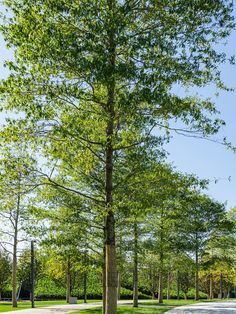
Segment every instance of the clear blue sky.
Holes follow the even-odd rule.
[[[203,140],[188,138],[178,135],[174,135],[173,139],[166,147],[170,154],[168,158],[169,162],[173,162],[177,169],[184,172],[197,174],[200,178],[207,178],[212,180],[208,193],[214,198],[223,202],[227,202],[227,207],[229,208],[236,205],[236,154],[234,154],[221,145]],[[226,122],[226,127],[222,130],[221,134],[226,136],[236,147],[236,90],[233,92],[221,92],[219,97],[215,99],[216,103],[222,114],[221,116]],[[224,81],[227,85],[236,89],[236,66],[223,65],[221,69]],[[0,36],[0,78],[7,77],[7,71],[3,67],[3,61],[12,57],[11,53],[6,49],[2,38]],[[222,48],[230,55],[236,55],[236,31],[234,31],[226,46]],[[210,88],[200,92],[204,96],[212,95],[214,99],[215,89]],[[214,183],[215,179],[219,179],[218,183]],[[231,175],[231,181],[226,180]]]
[[[195,173],[200,177],[212,180],[208,193],[214,198],[223,202],[227,201],[227,209],[236,206],[236,154],[226,150],[226,148],[218,144],[198,139],[187,138],[179,135],[175,135],[167,148],[170,154],[168,159],[181,171]],[[228,65],[223,65],[221,68],[223,80],[227,86],[235,88],[235,92],[220,92],[219,98],[213,97],[216,91],[212,88],[207,88],[200,93],[204,96],[212,96],[218,108],[221,112],[221,116],[226,123],[226,127],[222,130],[221,135],[226,136],[236,147],[236,66]],[[236,29],[229,38],[227,45],[221,47],[227,54],[236,56]],[[214,183],[215,179],[219,179],[218,183]],[[231,181],[226,180],[231,175]],[[236,9],[235,7],[234,14],[236,18]]]

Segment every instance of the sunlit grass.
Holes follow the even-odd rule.
[[[31,308],[31,302],[29,301],[20,301],[22,302],[18,302],[18,307],[16,308],[12,308],[12,304],[9,302],[0,302],[0,313],[3,312],[17,311],[18,310],[27,309]],[[66,301],[64,300],[55,300],[51,301],[37,301],[36,300],[35,305],[37,308],[50,306],[53,305],[66,304]],[[88,300],[86,301],[90,303],[93,302],[97,302],[97,300]],[[78,303],[83,303],[83,300],[78,300]],[[101,301],[100,299],[99,301]]]

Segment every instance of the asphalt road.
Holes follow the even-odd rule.
[[[185,306],[179,307],[166,312],[168,314],[236,314],[236,301],[226,301],[224,302],[209,302],[201,303]]]

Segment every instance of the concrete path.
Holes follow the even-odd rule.
[[[16,313],[23,314],[62,314],[71,313],[71,312],[80,310],[93,308],[97,307],[102,306],[102,302],[95,302],[97,303],[77,304],[69,304],[57,305],[46,307],[32,309],[18,310],[11,313],[13,313],[18,314]],[[117,303],[125,305],[132,304],[132,301],[120,301]],[[1,312],[1,314],[10,314],[10,312]]]
[[[165,313],[168,314],[236,314],[236,301],[227,301],[223,302],[209,302],[195,304],[186,306],[178,307],[167,312]]]

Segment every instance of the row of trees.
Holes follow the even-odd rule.
[[[134,296],[134,305],[138,306],[138,297],[158,297],[160,304],[164,298],[207,298],[233,296],[232,290],[235,285],[235,259],[234,255],[235,239],[229,232],[229,228],[225,229],[225,222],[232,229],[234,221],[230,220],[226,221],[226,216],[221,223],[221,230],[217,229],[205,231],[202,225],[207,222],[207,218],[201,221],[201,226],[197,228],[197,219],[195,219],[195,227],[184,231],[181,226],[181,233],[169,229],[170,225],[166,223],[159,225],[153,216],[148,216],[152,223],[139,220],[128,221],[126,226],[119,229],[119,273],[118,298],[125,298]],[[37,249],[35,266],[36,278],[36,298],[59,298],[66,295],[68,300],[71,295],[83,297],[86,302],[87,296],[99,299],[102,295],[102,255],[94,241],[92,251],[88,246],[84,251],[81,241],[81,237],[76,238],[74,244],[69,237],[65,238],[65,228],[75,229],[79,221],[68,222],[74,215],[69,217],[67,211],[61,209],[58,218],[53,215],[52,228],[47,229],[47,240],[42,247]],[[24,249],[19,258],[17,269],[18,285],[22,287],[23,297],[27,297],[26,291],[31,292],[31,253],[29,249]],[[8,255],[1,253],[1,271],[0,278],[2,291],[7,296],[5,291],[9,291],[12,262]],[[167,234],[172,234],[172,249],[169,240],[168,245],[163,245],[167,238]],[[201,234],[198,241],[189,232]],[[199,251],[198,256],[193,257],[197,247]],[[186,237],[179,246],[175,243]],[[163,232],[162,237],[157,235],[158,230]],[[59,217],[61,224],[57,225]],[[75,231],[70,236],[75,237]],[[98,237],[94,233],[91,237]],[[234,209],[229,215],[234,214]]]
[[[211,298],[217,293],[226,296],[234,285],[235,211],[226,212],[224,206],[201,192],[207,185],[207,181],[199,179],[192,175],[184,175],[175,171],[162,161],[156,162],[156,157],[147,159],[146,153],[142,164],[139,160],[139,168],[128,182],[119,186],[114,196],[119,199],[122,194],[122,202],[117,202],[117,207],[115,212],[117,241],[118,281],[117,294],[119,298],[121,288],[133,289],[134,306],[138,306],[138,297],[139,291],[158,298],[159,302],[163,303],[163,297],[193,297],[193,288],[195,299],[199,299],[199,290]],[[2,232],[2,247],[9,252],[9,245],[13,243],[13,257],[20,241],[37,240],[41,263],[54,275],[51,279],[42,271],[36,296],[47,296],[55,294],[44,289],[51,287],[62,295],[65,290],[65,277],[67,302],[72,293],[87,295],[87,284],[90,295],[102,296],[101,280],[104,267],[103,237],[104,217],[99,205],[90,200],[85,202],[83,197],[70,192],[60,186],[35,184],[36,176],[32,176],[29,189],[27,181],[9,205],[9,194],[2,195],[1,221],[5,223]],[[6,167],[9,161],[11,166],[3,179],[2,190],[12,188],[13,196],[15,189],[13,181],[30,177],[29,164],[24,164],[28,159],[15,159],[15,170],[13,166],[14,155],[10,159],[2,159],[2,166]],[[20,264],[23,269],[18,271],[18,283],[22,281],[28,290],[30,289],[30,267],[25,267],[30,261],[29,251],[20,258]],[[12,268],[15,302],[17,287],[16,280],[17,264],[13,258]],[[133,157],[125,163],[125,168],[133,167]],[[81,287],[81,278],[83,278],[83,292],[72,289],[78,285]],[[122,296],[130,296],[132,292],[123,290]],[[87,276],[92,273],[92,289]],[[6,179],[12,179],[13,174],[14,180],[6,186]],[[225,280],[219,284],[222,273]],[[136,160],[144,156],[136,155]]]
[[[67,259],[72,248],[84,256],[98,253],[103,271],[103,297],[105,314],[116,313],[119,264],[123,254],[129,256],[129,249],[124,250],[122,243],[129,243],[134,237],[134,299],[137,306],[138,273],[140,241],[150,241],[150,247],[158,248],[159,272],[159,301],[162,302],[162,292],[165,262],[170,251],[177,249],[182,242],[187,251],[194,253],[196,268],[196,297],[198,297],[198,264],[202,248],[210,235],[223,218],[224,207],[200,193],[200,186],[205,184],[194,177],[174,173],[172,169],[164,163],[165,153],[162,147],[169,138],[171,129],[189,136],[205,137],[216,134],[223,122],[218,116],[214,104],[208,99],[201,99],[195,95],[179,96],[174,92],[176,85],[184,88],[191,86],[202,87],[209,84],[225,89],[220,77],[219,65],[227,60],[226,54],[216,51],[215,43],[227,37],[234,26],[232,14],[232,2],[227,0],[187,2],[183,0],[171,1],[126,1],[112,0],[90,1],[86,0],[34,1],[4,0],[4,4],[10,11],[3,21],[1,29],[8,46],[14,50],[14,61],[6,62],[11,74],[0,85],[1,103],[5,111],[14,112],[13,118],[9,118],[0,133],[5,153],[2,153],[1,200],[14,229],[13,235],[13,306],[16,306],[16,280],[17,248],[20,238],[19,225],[25,225],[22,230],[32,229],[38,217],[45,216],[45,224],[41,228],[50,227],[52,240],[48,240],[44,232],[40,234],[40,239],[57,246]],[[30,230],[31,234],[38,234],[39,230]],[[29,216],[29,207],[33,214]],[[186,224],[191,218],[192,224]],[[208,209],[209,216],[204,216]],[[139,235],[141,229],[144,233]]]

